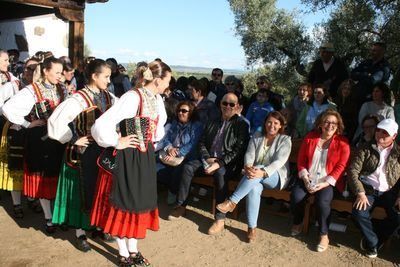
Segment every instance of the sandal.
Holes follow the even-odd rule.
[[[327,235],[321,235],[320,237],[320,241],[318,245],[317,246],[317,252],[323,252],[327,250],[329,245],[329,240]]]
[[[123,267],[127,267],[134,266],[134,264],[131,258],[129,257],[127,258],[119,255],[118,258],[118,266]]]
[[[149,259],[144,258],[142,254],[139,252],[135,252],[131,253],[130,251],[130,257],[132,261],[135,266],[151,266],[151,263],[147,260]]]
[[[21,205],[22,204],[16,204],[18,205],[14,205],[14,217],[17,218],[21,218],[21,220],[24,216],[23,209]]]

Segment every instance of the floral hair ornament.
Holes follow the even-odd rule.
[[[151,70],[147,67],[145,71],[143,72],[143,76],[144,80],[148,81],[152,81],[153,80],[153,76]]]

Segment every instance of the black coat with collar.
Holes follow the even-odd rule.
[[[238,166],[242,167],[243,163],[244,155],[246,151],[249,139],[249,132],[248,125],[243,118],[242,118],[237,115],[235,115],[229,119],[229,120],[224,133],[223,142],[223,156],[218,159],[218,163],[222,166],[227,165],[233,167]],[[207,124],[200,140],[198,144],[198,147],[201,157],[205,159],[212,157],[210,154],[211,147],[213,143],[214,139],[217,135],[218,131],[223,123],[222,119],[215,121],[211,121]]]

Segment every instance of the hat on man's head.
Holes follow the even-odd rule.
[[[334,52],[334,47],[332,43],[322,43],[320,47],[319,48],[320,51]]]
[[[396,120],[390,119],[384,119],[377,124],[377,128],[384,130],[392,137],[396,134],[397,134],[398,130],[398,124],[394,121]]]

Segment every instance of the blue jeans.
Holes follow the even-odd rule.
[[[400,215],[393,209],[394,205],[397,198],[398,191],[393,188],[391,190],[384,192],[375,191],[373,194],[368,194],[366,195],[370,204],[366,210],[358,210],[353,207],[352,214],[357,226],[358,226],[362,233],[365,239],[366,243],[369,248],[376,248],[380,244],[384,243],[393,233],[400,224]],[[385,209],[387,216],[384,220],[378,221],[375,224],[371,219],[371,214],[373,210],[376,206],[380,206]]]
[[[264,188],[264,186],[268,189],[275,189],[280,188],[280,178],[278,173],[274,172],[272,175],[264,179],[260,178],[249,179],[244,175],[235,191],[230,198],[231,201],[237,204],[241,199],[247,196],[246,206],[246,210],[248,223],[248,228],[253,228],[257,227],[257,223],[262,192]]]

